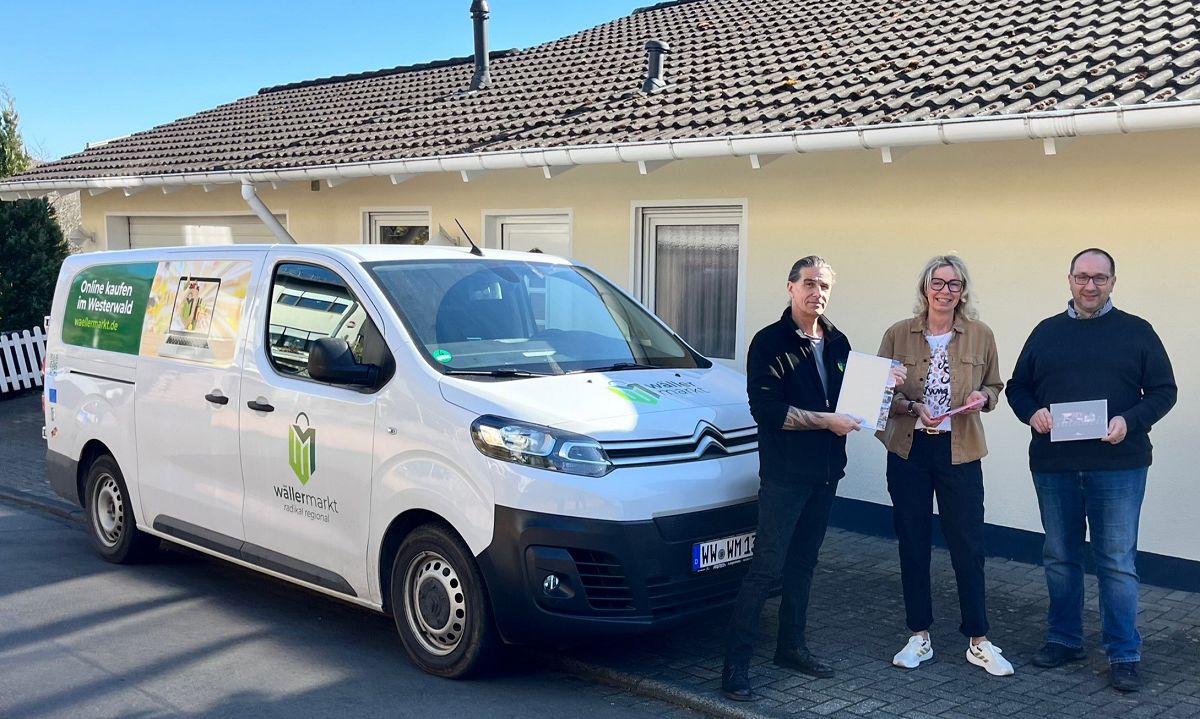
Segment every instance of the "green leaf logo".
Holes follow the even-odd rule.
[[[609,390],[627,400],[632,402],[646,404],[657,404],[658,400],[658,394],[638,384],[627,384],[614,382],[609,385]]]
[[[306,414],[302,412],[297,415],[295,423],[289,428],[289,461],[291,467],[302,485],[306,485],[312,475],[316,470],[316,429],[312,427]],[[301,430],[300,421],[303,417],[305,428]]]

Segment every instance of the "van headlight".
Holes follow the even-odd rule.
[[[603,448],[592,438],[547,427],[486,415],[475,420],[471,427],[472,438],[477,448],[488,457],[538,468],[584,476],[599,477],[606,475],[613,468]]]

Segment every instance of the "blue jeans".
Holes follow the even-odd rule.
[[[1043,559],[1050,601],[1046,641],[1074,648],[1083,647],[1082,615],[1084,595],[1082,562],[1086,527],[1090,527],[1092,548],[1099,584],[1103,639],[1109,663],[1140,662],[1141,638],[1136,626],[1139,581],[1135,564],[1140,513],[1148,468],[1125,470],[1033,473],[1045,535]]]
[[[782,599],[779,610],[777,650],[806,649],[806,619],[814,570],[825,534],[836,488],[823,485],[764,481],[760,486],[758,509],[759,514],[753,558],[734,605],[727,637],[726,662],[746,664],[751,658],[762,609],[774,584],[782,579]]]

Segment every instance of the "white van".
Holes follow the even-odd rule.
[[[625,293],[586,267],[541,254],[393,246],[242,245],[110,252],[71,256],[64,262],[54,295],[46,361],[45,412],[49,482],[59,494],[84,507],[90,538],[101,556],[113,562],[131,562],[168,540],[393,616],[409,657],[432,674],[457,677],[479,668],[500,642],[548,642],[683,623],[733,600],[753,549],[757,485],[756,428],[748,409],[743,375],[703,358]]]

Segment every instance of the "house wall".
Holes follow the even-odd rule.
[[[1200,483],[1194,479],[1197,450],[1189,443],[1200,418],[1197,388],[1200,327],[1190,313],[1200,296],[1192,271],[1200,257],[1195,237],[1200,214],[1193,187],[1200,168],[1200,132],[1181,132],[1079,139],[1049,158],[1040,143],[1016,142],[919,148],[886,166],[874,150],[784,157],[757,171],[746,158],[676,162],[644,177],[631,165],[580,167],[547,182],[536,169],[492,173],[465,184],[456,173],[418,178],[394,187],[387,178],[362,180],[314,192],[304,183],[259,193],[273,212],[286,212],[290,231],[301,242],[360,243],[363,208],[429,208],[434,227],[455,228],[454,217],[479,241],[482,212],[490,209],[571,208],[574,256],[629,288],[633,282],[633,203],[730,198],[746,201],[748,242],[740,358],[752,332],[777,318],[786,301],[783,282],[791,262],[808,253],[824,254],[839,274],[828,315],[846,331],[857,349],[873,352],[886,326],[911,313],[917,272],[930,255],[951,252],[963,255],[971,268],[983,318],[995,330],[1005,379],[1030,329],[1042,318],[1062,311],[1069,296],[1066,276],[1070,257],[1079,249],[1096,244],[1115,254],[1119,269],[1114,303],[1153,322],[1173,360],[1181,398],[1175,410],[1154,429],[1155,463],[1151,471],[1142,523],[1141,550],[1200,561],[1200,524],[1193,519],[1200,502]],[[988,522],[1018,529],[1041,531],[1027,464],[1028,431],[1003,404],[984,419],[991,453],[984,461]],[[128,199],[115,192],[83,198],[83,227],[104,234],[106,214],[247,212],[235,186],[209,192],[187,189],[167,196],[151,190]],[[841,495],[887,505],[883,447],[868,434],[851,437],[848,474]]]

